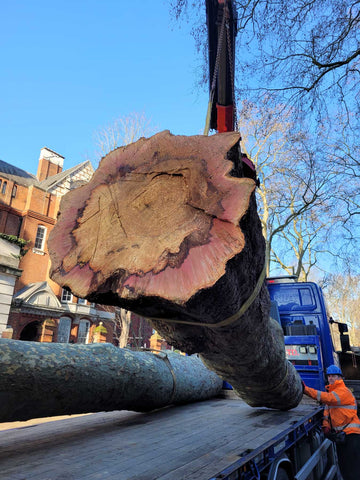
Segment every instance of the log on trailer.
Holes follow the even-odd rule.
[[[0,339],[0,422],[4,422],[70,414],[117,410],[149,411],[173,404],[180,404],[208,399],[220,393],[223,381],[214,373],[206,368],[197,355],[186,356],[175,353],[155,353],[117,348],[110,344],[73,345],[69,344],[52,344]]]
[[[286,360],[282,329],[269,315],[270,299],[264,282],[265,244],[256,205],[254,180],[240,177],[234,167],[239,157],[239,134],[235,132],[206,136],[175,136],[166,131],[115,150],[102,159],[90,183],[68,193],[62,199],[58,221],[49,238],[49,248],[52,264],[51,275],[53,280],[76,295],[97,303],[118,305],[150,319],[155,329],[174,346],[188,353],[199,353],[207,366],[229,382],[243,399],[251,405],[285,409],[296,407],[302,396],[301,381],[293,366]],[[240,310],[255,291],[253,300],[244,313]]]

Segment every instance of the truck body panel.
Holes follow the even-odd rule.
[[[323,294],[319,286],[312,282],[272,282],[270,278],[267,282],[271,300],[276,304],[279,314],[279,320],[284,332],[287,358],[291,361],[307,385],[313,388],[324,390],[325,386],[325,372],[327,367],[337,362],[337,357],[334,350]]]

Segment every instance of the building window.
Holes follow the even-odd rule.
[[[16,197],[17,189],[17,185],[14,184],[12,190],[11,197],[14,198]]]
[[[1,194],[5,194],[6,193],[7,183],[5,180],[2,185],[1,192]]]
[[[86,299],[80,298],[78,298],[78,304],[81,305],[86,305],[87,302]]]
[[[72,293],[67,290],[63,289],[62,291],[61,302],[68,303],[68,302],[72,302]]]
[[[80,320],[79,325],[78,334],[77,343],[81,343],[83,344],[88,343],[88,340],[90,328],[90,322],[87,320]]]
[[[35,248],[40,250],[44,250],[45,241],[46,233],[46,227],[39,225],[37,230],[35,242]]]
[[[69,342],[71,326],[71,319],[67,317],[63,317],[59,319],[58,334],[58,342],[61,343],[67,343]]]

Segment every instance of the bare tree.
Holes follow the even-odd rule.
[[[336,142],[328,143],[327,147],[328,151],[332,153],[334,158],[334,163],[337,169],[338,174],[346,176],[346,181],[344,190],[338,193],[345,199],[348,216],[348,221],[351,226],[351,220],[360,215],[360,151],[359,130],[354,129],[350,131],[344,127],[345,119],[339,119],[339,123],[336,132]]]
[[[109,152],[120,146],[129,144],[137,140],[141,137],[146,137],[152,135],[155,130],[151,125],[151,120],[146,117],[144,113],[133,112],[128,115],[119,117],[108,125],[98,130],[95,135],[95,140],[97,148],[96,156],[99,160]]]
[[[347,323],[349,327],[350,342],[352,346],[360,346],[360,276],[358,275],[355,276],[348,273],[342,274],[329,274],[326,278],[326,287],[327,301],[330,313],[334,320]]]
[[[115,308],[115,321],[116,323],[115,327],[114,332],[120,332],[118,336],[119,346],[121,349],[127,346],[130,328],[131,320],[131,312],[127,310],[120,308]]]
[[[327,164],[326,159],[312,148],[312,140],[295,124],[292,109],[285,109],[282,104],[274,108],[271,101],[264,100],[257,105],[244,101],[240,111],[243,124],[241,129],[244,142],[244,148],[255,164],[260,181],[258,193],[259,211],[269,253],[268,260],[268,273],[271,267],[279,268],[306,280],[311,270],[317,264],[322,254],[329,253],[335,254],[336,248],[331,243],[333,225],[338,222],[335,192],[334,186],[341,183],[332,168]]]
[[[136,316],[129,310],[117,307],[105,307],[105,309],[114,309],[115,313],[115,317],[113,321],[113,338],[115,342],[120,348],[129,347],[139,350],[145,347],[149,347],[149,344],[146,345],[145,340],[147,337],[150,328],[147,321],[140,316]]]
[[[299,216],[294,215],[294,206],[292,202],[289,208],[289,214],[292,215],[292,220],[287,229],[281,231],[280,238],[276,246],[272,250],[272,256],[274,261],[280,265],[280,267],[290,275],[294,275],[301,281],[308,281],[310,273],[315,266],[319,269],[319,256],[323,253],[331,253],[324,245],[321,241],[325,236],[320,234],[328,231],[329,224],[325,224],[325,219],[318,218],[314,221],[313,217],[317,215],[313,212],[305,212]]]
[[[250,70],[259,74],[262,81],[267,80],[264,88],[291,93],[298,93],[303,97],[309,93],[310,105],[314,106],[320,99],[322,108],[336,97],[340,102],[351,103],[359,109],[359,62],[360,58],[359,37],[359,29],[360,13],[358,0],[315,0],[309,1],[295,0],[290,3],[285,0],[259,2],[255,0],[248,2],[237,0],[236,4],[239,16],[239,31],[238,40],[242,46],[249,45],[252,54],[246,64],[247,75]]]
[[[129,334],[131,326],[131,312],[127,310],[121,308],[108,305],[101,305],[104,311],[115,314],[111,321],[112,325],[112,329],[113,343],[117,345],[121,348],[127,347],[128,343]]]
[[[233,0],[238,16],[237,44],[239,55],[237,55],[237,73],[239,89],[242,98],[249,98],[251,91],[259,92],[270,91],[281,93],[287,100],[301,99],[299,105],[312,108],[319,107],[317,112],[323,112],[326,108],[332,116],[337,113],[334,110],[335,100],[347,110],[359,110],[360,49],[359,44],[360,32],[359,28],[360,16],[359,0],[313,0],[309,1],[297,0],[290,2],[286,0]],[[177,18],[190,11],[193,24],[193,34],[199,48],[206,43],[205,16],[205,0],[198,2],[186,0],[171,0],[171,13]]]
[[[150,346],[149,343],[147,346],[144,341],[146,337],[146,324],[148,323],[142,316],[137,316],[136,326],[133,324],[136,322],[132,321],[130,323],[129,339],[131,344],[135,349],[139,350]]]

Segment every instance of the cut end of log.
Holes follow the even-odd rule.
[[[133,300],[143,296],[158,296],[180,305],[185,303],[200,290],[212,286],[225,272],[226,262],[244,249],[244,237],[238,223],[247,210],[256,183],[250,178],[234,178],[230,174],[234,164],[227,159],[228,152],[239,142],[239,134],[234,132],[210,136],[175,136],[165,131],[147,139],[141,139],[136,143],[116,149],[104,158],[90,183],[68,193],[62,200],[58,221],[49,238],[49,248],[52,264],[51,277],[59,284],[70,289],[76,296],[87,297],[111,285],[112,292],[122,299]]]

